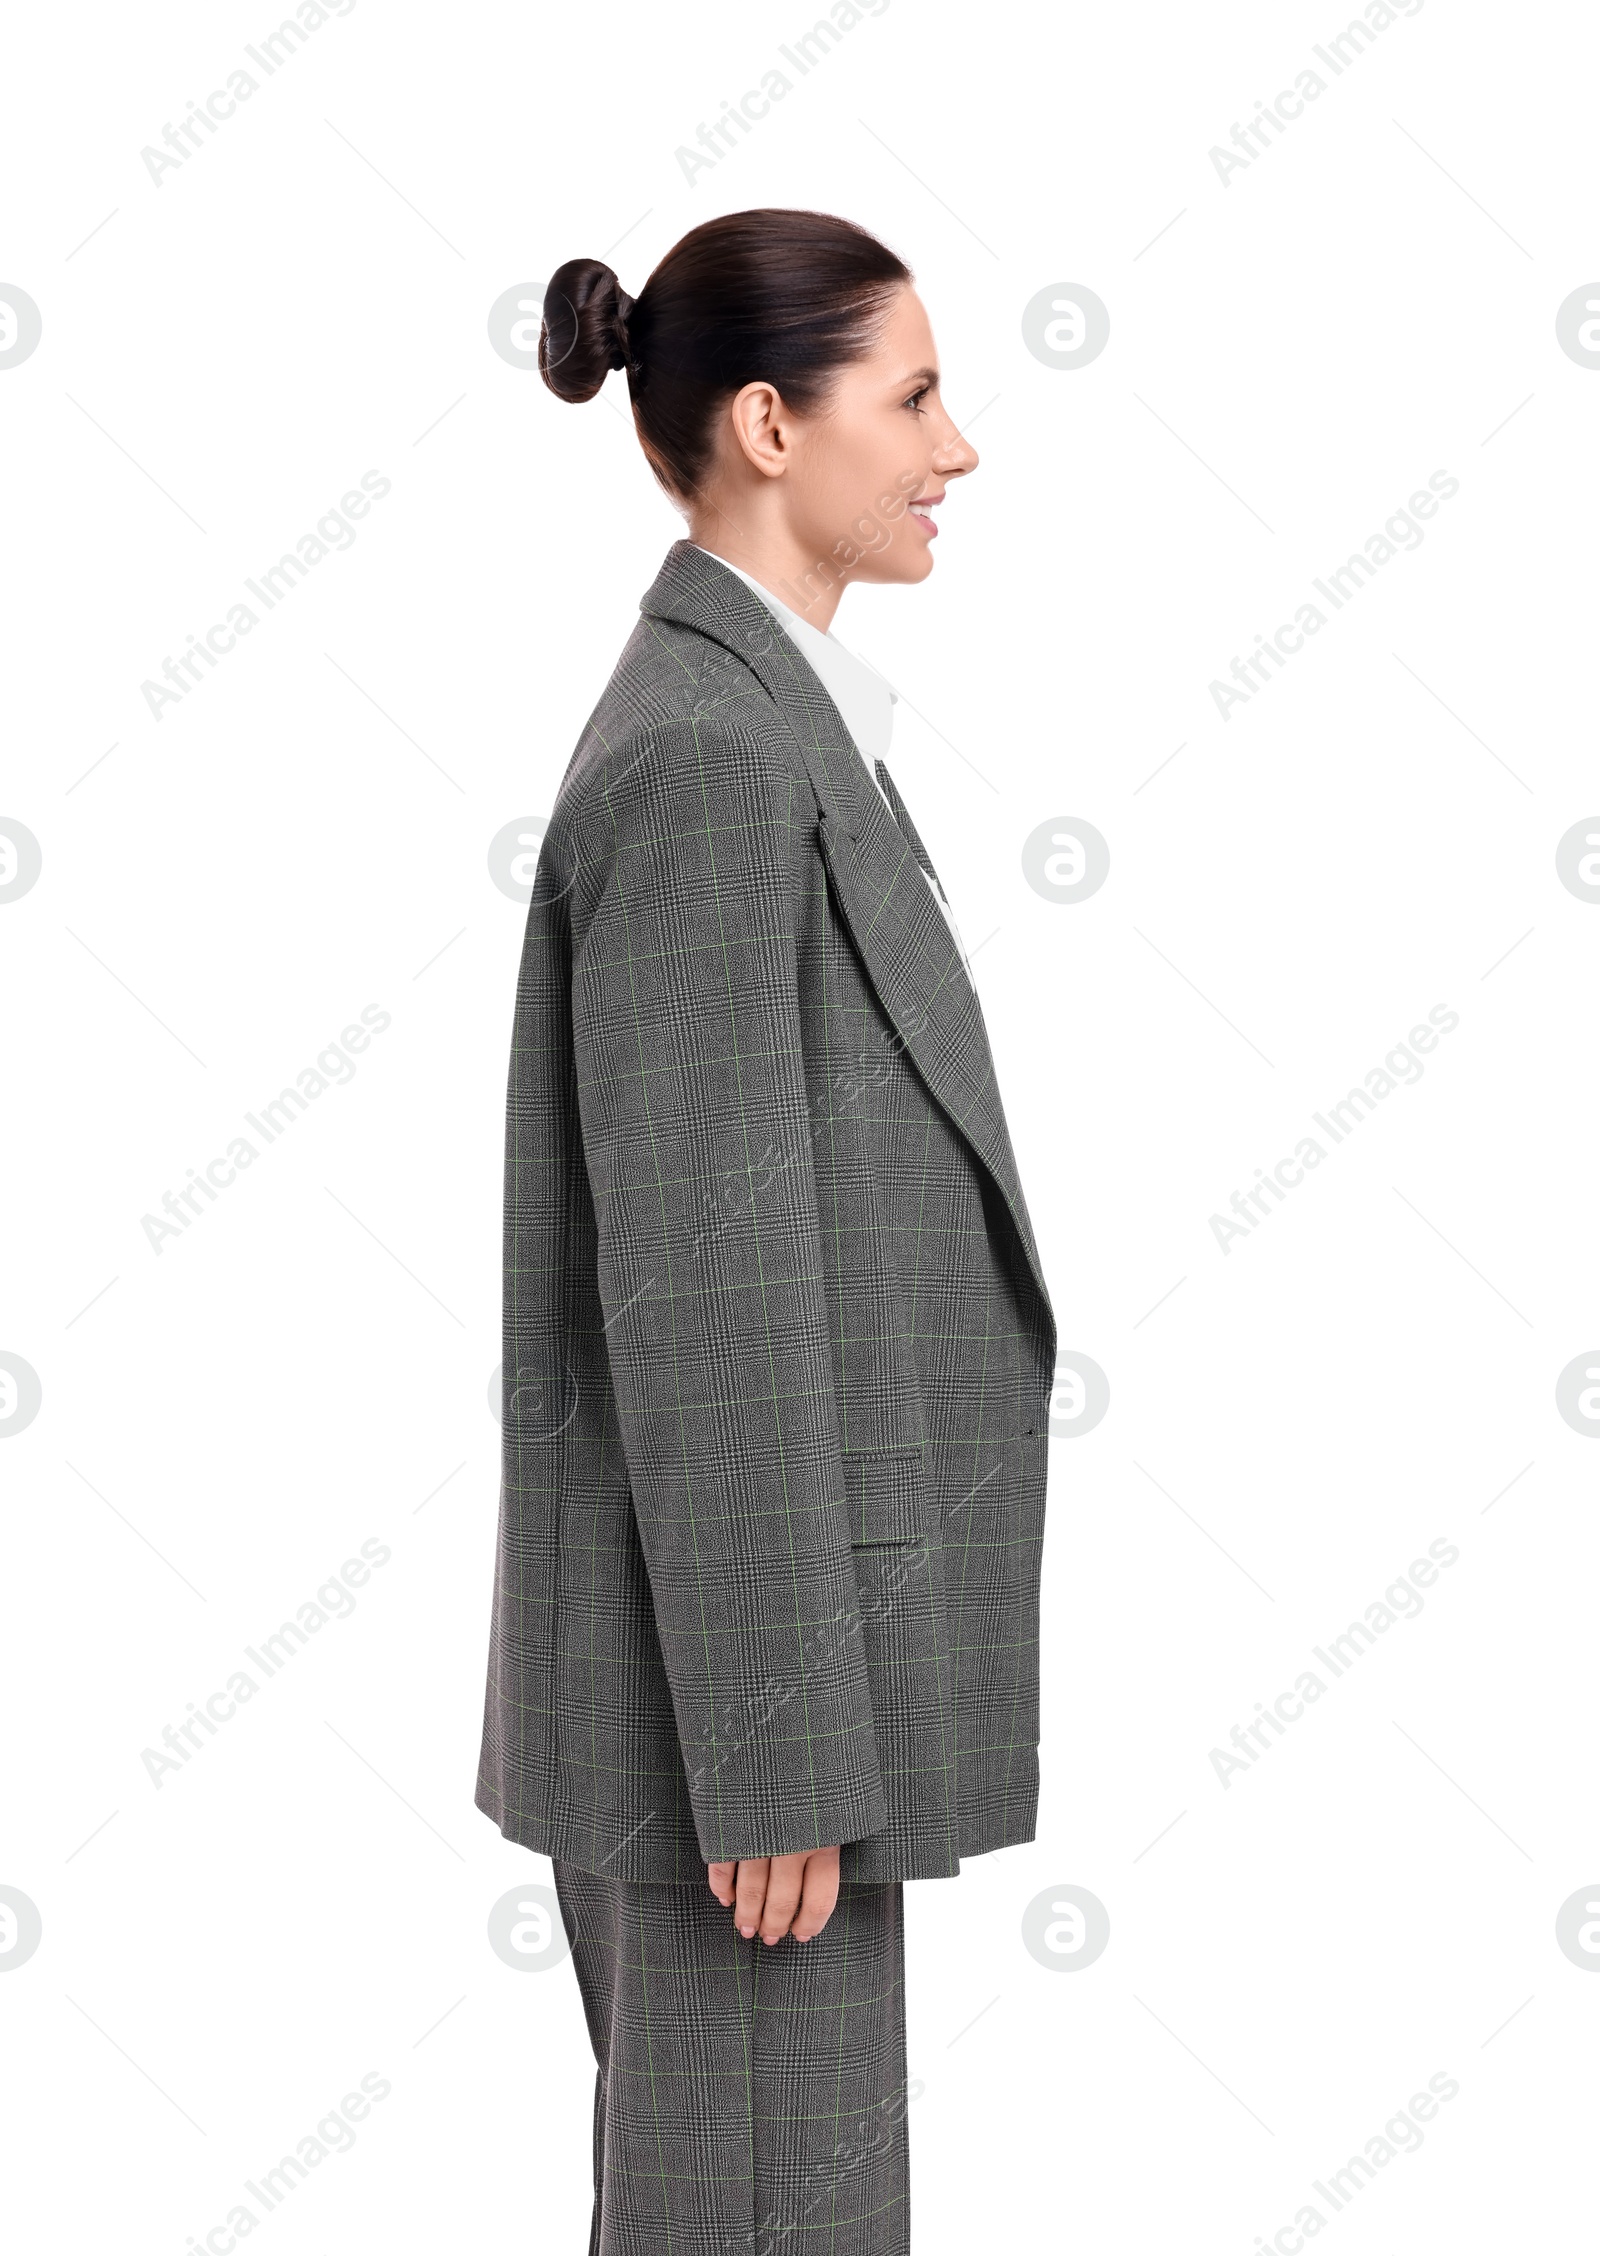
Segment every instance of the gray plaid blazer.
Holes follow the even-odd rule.
[[[1039,1584],[1055,1327],[1001,1107],[980,1007],[925,874],[932,868],[897,793],[886,806],[822,684],[746,583],[686,540],[669,554],[563,780],[541,847],[517,986],[506,1134],[502,1486],[478,1805],[516,1842],[592,1871],[634,1880],[702,1880],[705,1863],[841,1844],[844,1879],[951,1875],[963,1857],[1033,1838],[1038,1786]]]

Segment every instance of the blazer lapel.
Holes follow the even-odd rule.
[[[874,761],[874,772],[892,813],[897,827],[910,846],[925,874],[938,890],[941,897],[947,899],[941,882],[908,809],[882,757]]]
[[[981,1010],[947,923],[930,889],[913,839],[896,822],[816,674],[746,583],[690,541],[675,543],[640,609],[648,615],[671,618],[709,636],[751,666],[795,736],[819,801],[819,836],[835,898],[869,976],[901,1043],[933,1096],[991,1178],[1012,1220],[1030,1272],[1048,1311],[1049,1297],[1007,1130]]]

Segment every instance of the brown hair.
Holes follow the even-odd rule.
[[[660,260],[637,299],[628,297],[611,267],[596,259],[569,260],[554,273],[544,296],[539,369],[549,389],[571,403],[592,400],[610,370],[625,369],[637,433],[658,480],[680,501],[694,498],[710,465],[714,411],[750,381],[769,380],[792,410],[804,415],[822,408],[837,370],[868,352],[897,289],[913,278],[903,262],[865,229],[833,215],[802,210],[756,209],[715,218],[690,231]]]

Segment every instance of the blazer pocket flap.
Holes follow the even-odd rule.
[[[847,1515],[852,1546],[917,1542],[927,1534],[925,1481],[922,1449],[914,1448],[880,1452],[846,1453],[843,1458]]]

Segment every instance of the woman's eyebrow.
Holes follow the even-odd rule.
[[[931,367],[923,367],[909,373],[898,380],[898,386],[902,387],[920,382],[926,383],[936,387],[939,381],[938,369]]]

